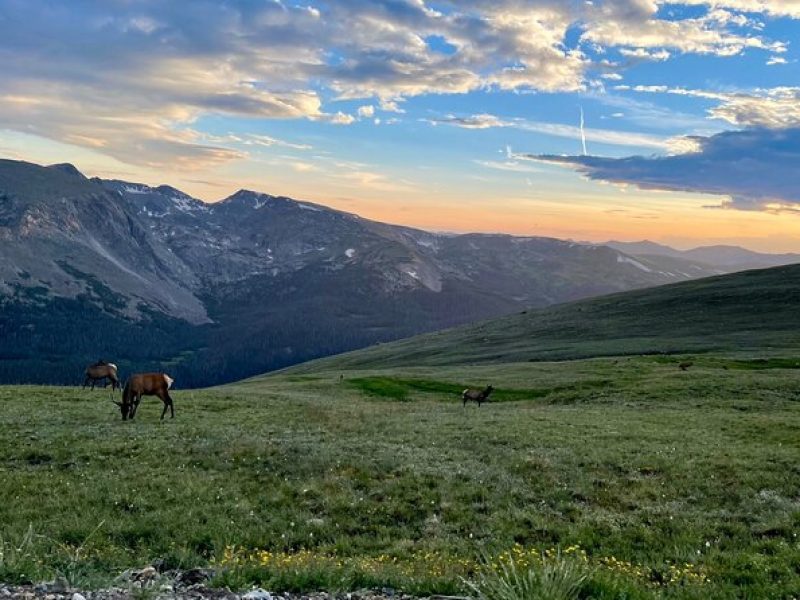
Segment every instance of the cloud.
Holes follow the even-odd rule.
[[[800,126],[800,88],[776,88],[770,90],[766,90],[756,95],[742,94],[724,94],[720,105],[710,110],[712,116],[737,125],[777,128],[795,127]]]
[[[779,212],[800,210],[800,170],[796,169],[800,161],[800,127],[782,130],[756,129],[723,132],[709,137],[692,137],[695,151],[671,156],[612,158],[583,156],[528,155],[529,159],[571,167],[595,180],[634,185],[642,189],[691,192],[727,196],[718,207]]]
[[[357,113],[360,118],[370,118],[374,116],[375,110],[374,106],[370,105],[365,105],[360,107],[359,106]]]
[[[311,145],[294,143],[279,139],[270,136],[257,134],[248,134],[241,138],[234,136],[232,137],[232,141],[243,143],[245,145],[256,145],[268,147],[280,147],[298,150],[310,150],[314,148]]]
[[[307,119],[337,124],[351,124],[356,118],[327,105],[339,99],[371,99],[385,112],[402,112],[401,101],[422,94],[460,94],[480,90],[556,92],[581,91],[594,85],[586,73],[610,65],[596,62],[583,49],[601,53],[617,48],[625,58],[662,60],[679,53],[730,55],[757,48],[776,56],[786,50],[785,44],[764,38],[756,22],[733,11],[754,11],[777,16],[797,16],[796,0],[778,3],[761,0],[691,1],[713,9],[700,18],[680,19],[664,17],[656,0],[617,0],[605,2],[494,0],[443,0],[431,6],[420,0],[329,0],[314,6],[280,0],[257,2],[250,0],[194,0],[189,11],[183,3],[146,0],[53,2],[42,0],[4,0],[0,8],[1,127],[93,148],[128,163],[201,169],[244,156],[241,150],[200,143],[192,128],[202,117],[222,115],[255,119]],[[579,47],[566,43],[577,27],[582,32]]]
[[[316,170],[316,165],[310,163],[298,161],[290,163],[291,168],[297,172],[308,172]]]
[[[627,58],[647,60],[662,62],[668,60],[671,56],[669,52],[664,49],[652,51],[641,48],[632,49],[621,48],[620,53]]]
[[[538,168],[527,162],[514,160],[510,158],[510,159],[503,161],[497,161],[475,160],[474,162],[484,167],[497,170],[524,173],[541,173],[542,169]]]
[[[732,56],[742,53],[745,49],[754,48],[776,52],[785,52],[785,44],[764,39],[758,32],[753,21],[737,19],[738,15],[712,10],[697,18],[677,19],[659,18],[659,2],[652,0],[624,0],[616,2],[591,3],[587,9],[590,21],[582,36],[584,40],[601,46],[622,47],[621,53],[636,58],[645,58],[653,60],[665,60],[670,57],[667,49],[682,53],[711,54],[721,56]],[[694,4],[716,7],[728,3],[703,2],[696,0]],[[745,24],[755,31],[743,33],[739,31]],[[759,9],[764,12],[766,7]]]
[[[438,119],[429,119],[426,121],[434,125],[444,124],[466,129],[485,129],[501,127],[513,127],[512,121],[505,121],[494,115],[488,114],[477,114],[464,117],[459,117],[451,115]]]
[[[624,112],[627,122],[651,129],[674,131],[677,129],[685,131],[709,134],[712,126],[702,114],[691,114],[660,105],[627,95],[605,92],[590,94],[591,99],[601,103],[617,111]],[[622,89],[631,90],[630,86],[619,86],[614,89]]]
[[[681,0],[682,3],[688,5],[697,5],[706,6],[715,9],[728,9],[746,12],[761,13],[776,17],[787,17],[800,19],[800,3],[796,0]]]
[[[340,111],[330,114],[324,113],[310,117],[313,120],[330,123],[336,125],[349,125],[355,122],[357,118],[352,115]]]
[[[638,85],[633,87],[627,86],[616,86],[617,90],[647,93],[662,93],[700,98],[715,101],[716,105],[708,110],[709,116],[735,125],[771,128],[783,128],[800,126],[800,87],[781,87],[752,90],[748,92],[722,92],[681,88],[673,88],[661,85],[655,86]]]
[[[406,113],[398,104],[402,99],[398,99],[390,100],[381,98],[379,102],[379,106],[382,111],[388,112],[401,113]]]
[[[483,113],[464,117],[449,115],[441,118],[425,119],[429,124],[436,125],[442,124],[467,129],[511,128],[554,136],[580,140],[582,133],[579,126],[534,121],[525,119],[506,119],[490,114]],[[666,150],[670,148],[670,139],[641,133],[589,128],[584,128],[584,133],[588,141],[598,143],[621,146],[645,147]]]

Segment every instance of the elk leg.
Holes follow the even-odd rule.
[[[129,414],[129,419],[133,419],[135,415],[138,408],[139,403],[141,400],[141,394],[134,394],[131,400],[132,402]]]
[[[158,391],[156,395],[161,399],[163,404],[163,408],[162,413],[160,419],[163,420],[165,416],[168,406],[167,393],[162,391]]]
[[[167,391],[164,391],[162,396],[161,392],[159,395],[163,403],[163,408],[161,418],[162,421],[165,416],[168,409],[170,409],[171,413],[171,418],[174,418],[174,408],[172,400]]]

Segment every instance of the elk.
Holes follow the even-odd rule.
[[[465,407],[468,401],[477,401],[479,408],[482,402],[487,402],[489,396],[492,392],[494,388],[489,384],[485,389],[481,390],[472,388],[465,389],[462,393],[463,406]]]
[[[85,379],[83,385],[84,390],[87,385],[91,384],[91,390],[93,390],[96,382],[106,379],[110,380],[112,385],[112,391],[118,389],[120,385],[117,375],[117,366],[112,363],[108,363],[102,360],[96,363],[88,366],[85,370]]]
[[[686,371],[691,367],[693,366],[693,362],[687,361],[685,362],[681,362],[678,366],[682,371]]]
[[[123,420],[133,419],[143,396],[158,396],[164,404],[160,420],[163,420],[169,408],[173,419],[175,415],[173,401],[169,394],[169,390],[174,382],[173,378],[164,373],[144,373],[132,375],[127,381],[124,389],[122,402],[113,402],[120,407]]]

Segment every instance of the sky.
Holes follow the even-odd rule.
[[[0,157],[43,163],[71,162],[87,175],[174,186],[206,201],[217,201],[242,188],[316,202],[371,218],[438,231],[502,232],[592,241],[651,239],[681,248],[721,243],[773,252],[800,251],[800,0],[308,0],[1,0],[0,7]]]

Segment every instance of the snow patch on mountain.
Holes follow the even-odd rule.
[[[186,196],[175,196],[170,199],[173,205],[179,210],[187,213],[202,212],[206,212],[210,209],[205,203],[196,199]]]
[[[127,193],[134,194],[147,194],[152,193],[152,189],[148,186],[142,185],[133,185],[129,184],[122,187],[123,191]]]
[[[617,263],[623,263],[630,264],[641,270],[650,273],[654,271],[640,262],[632,258],[622,255],[617,255]]]

